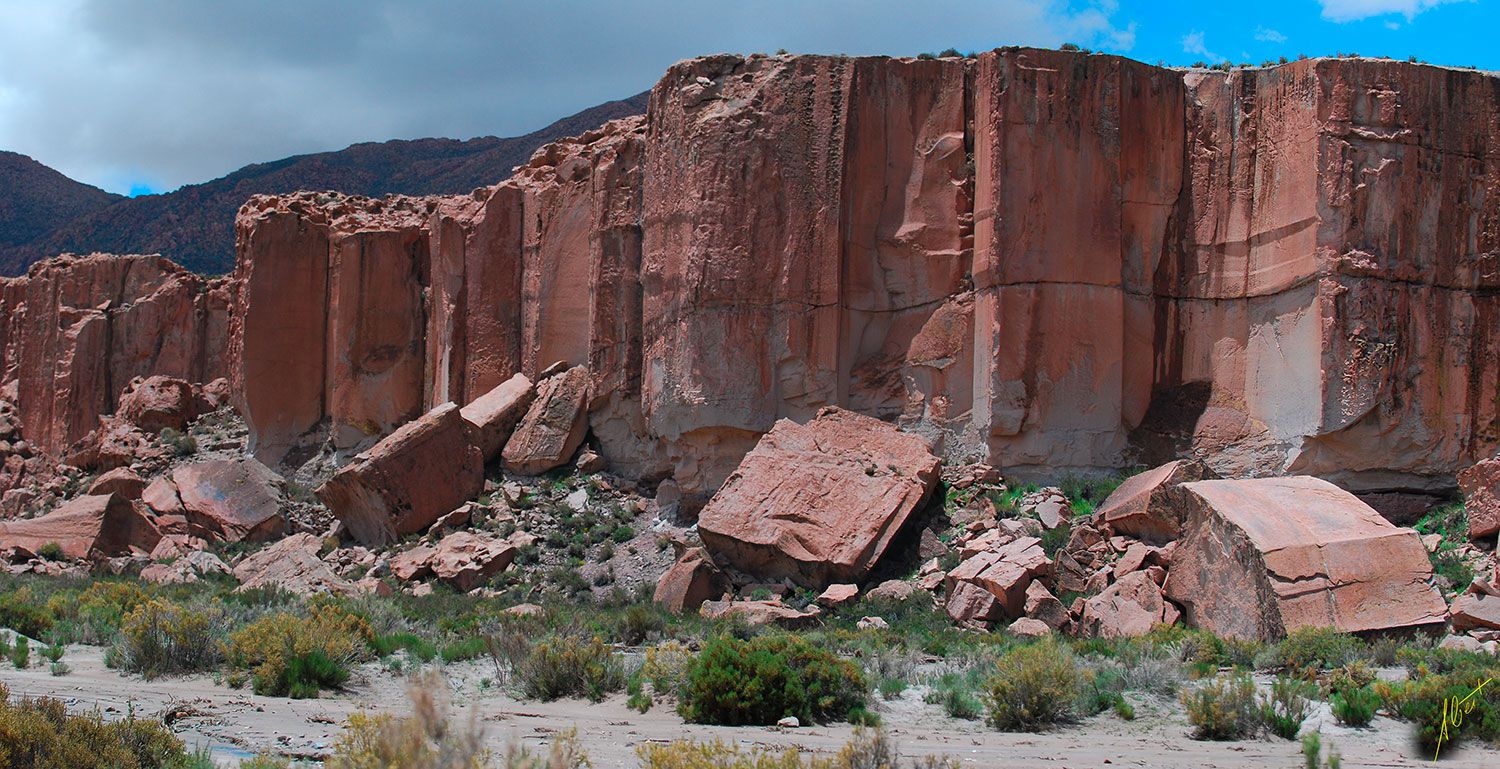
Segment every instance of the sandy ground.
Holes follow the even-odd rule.
[[[16,695],[43,695],[64,699],[74,711],[100,710],[108,717],[121,717],[132,708],[138,716],[160,717],[171,711],[173,727],[189,745],[208,746],[223,765],[234,766],[242,758],[264,750],[312,759],[327,754],[348,714],[362,710],[403,710],[406,680],[372,663],[361,668],[345,691],[310,701],[255,696],[247,690],[232,690],[205,676],[146,681],[104,668],[101,648],[74,646],[64,658],[73,672],[54,678],[44,666],[23,670],[0,667],[0,680]],[[921,688],[913,687],[896,700],[880,703],[882,719],[905,755],[950,755],[968,766],[1061,769],[1092,767],[1301,767],[1299,744],[1275,739],[1222,743],[1197,742],[1187,738],[1189,727],[1176,704],[1154,699],[1134,699],[1138,717],[1129,723],[1107,713],[1052,733],[1037,735],[1004,734],[987,729],[980,723],[947,718],[938,707],[922,703]],[[711,727],[684,724],[670,707],[656,706],[644,715],[626,708],[621,695],[597,704],[580,701],[541,703],[518,701],[493,688],[480,690],[479,681],[495,674],[490,663],[472,662],[442,668],[455,688],[454,701],[460,708],[476,708],[490,741],[498,749],[515,739],[540,748],[558,731],[575,727],[596,768],[636,767],[635,749],[638,744],[684,738],[725,740],[747,746],[798,746],[808,751],[833,752],[845,743],[853,729],[847,725],[791,729]],[[1415,755],[1408,725],[1379,717],[1371,728],[1356,730],[1336,725],[1323,704],[1303,728],[1318,731],[1342,753],[1344,767],[1413,767],[1431,765],[1431,757]],[[1446,767],[1493,767],[1500,763],[1500,751],[1470,748],[1452,752],[1440,764]]]

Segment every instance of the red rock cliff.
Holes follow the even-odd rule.
[[[262,458],[275,462],[324,440],[352,452],[440,402],[466,402],[519,371],[533,377],[555,362],[589,366],[591,429],[607,459],[625,474],[677,477],[689,490],[714,488],[777,418],[806,419],[828,404],[878,416],[927,435],[944,455],[1040,473],[1127,466],[1169,455],[1200,455],[1225,474],[1315,473],[1356,488],[1451,486],[1454,471],[1500,448],[1500,267],[1496,255],[1500,226],[1500,85],[1487,74],[1376,60],[1316,60],[1229,73],[1169,70],[1113,57],[1007,48],[969,59],[716,56],[676,64],[652,92],[650,112],[543,148],[509,179],[465,197],[368,199],[313,193],[253,198],[241,212],[229,352],[235,395]],[[86,299],[27,301],[51,320],[6,343],[8,361],[77,347],[99,298],[119,292],[87,283]],[[28,431],[77,437],[77,414],[108,407],[112,388],[95,380],[84,412],[23,403]],[[212,333],[153,351],[170,365],[213,367],[197,345]]]

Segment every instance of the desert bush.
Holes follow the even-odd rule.
[[[1198,740],[1231,740],[1245,738],[1259,732],[1261,711],[1257,702],[1255,684],[1246,673],[1224,676],[1218,676],[1196,687],[1183,692],[1182,701],[1186,709],[1189,722],[1194,728],[1191,737]]]
[[[182,742],[161,724],[130,717],[107,723],[98,715],[69,716],[62,701],[48,698],[10,701],[4,687],[0,685],[0,766],[21,768],[58,769],[176,769],[185,758]]]
[[[586,640],[572,635],[552,635],[541,639],[533,645],[514,673],[524,697],[547,701],[576,696],[585,697],[596,702],[602,700],[607,693],[620,690],[624,684],[623,666],[617,655],[598,637]]]
[[[321,690],[339,687],[349,678],[349,665],[364,657],[374,636],[362,618],[330,605],[313,605],[305,618],[285,612],[268,614],[231,634],[226,646],[228,659],[233,667],[250,672],[252,687],[256,694],[297,698],[315,698]]]
[[[167,426],[159,434],[159,443],[173,452],[176,456],[188,456],[196,453],[198,449],[196,439],[190,435]]]
[[[37,556],[44,560],[53,561],[62,561],[67,558],[62,547],[58,542],[48,542],[37,549]]]
[[[1082,716],[1091,716],[1112,708],[1123,701],[1123,693],[1125,689],[1125,680],[1119,664],[1111,661],[1081,666],[1077,713]]]
[[[619,634],[622,642],[632,646],[639,645],[661,631],[665,625],[661,611],[654,602],[649,604],[634,604],[626,608],[620,619]]]
[[[1305,627],[1295,629],[1275,647],[1275,658],[1281,667],[1291,674],[1307,676],[1318,671],[1339,668],[1367,654],[1364,644],[1355,636],[1332,628]]]
[[[114,667],[141,674],[148,678],[171,674],[194,672],[212,669],[222,660],[220,641],[223,630],[222,617],[216,613],[196,610],[154,599],[137,605],[122,620],[119,634],[107,660]]]
[[[1440,738],[1444,748],[1457,746],[1460,742],[1472,739],[1493,743],[1500,742],[1500,684],[1484,683],[1500,676],[1500,671],[1493,659],[1485,660],[1466,658],[1458,661],[1456,668],[1439,673],[1420,666],[1405,682],[1378,682],[1372,687],[1391,713],[1413,723],[1415,740],[1424,751],[1437,751]],[[1444,726],[1445,702],[1450,709],[1453,703],[1463,703],[1464,713],[1460,724]]]
[[[15,641],[10,653],[10,658],[13,665],[16,669],[24,669],[29,666],[30,656],[30,651],[29,640],[24,636],[18,636]]]
[[[1278,677],[1272,684],[1269,693],[1262,698],[1261,707],[1261,715],[1264,725],[1274,734],[1284,739],[1295,740],[1308,714],[1309,708],[1308,696],[1312,691],[1312,685],[1305,681],[1287,677]]]
[[[72,635],[77,642],[92,644],[104,644],[110,642],[119,631],[125,616],[150,598],[149,594],[138,585],[130,582],[107,580],[93,583],[72,601],[68,602],[68,617],[72,624]],[[58,613],[63,613],[60,606]]]
[[[0,592],[0,627],[4,627],[33,638],[40,638],[53,628],[54,617],[46,609],[44,604],[37,599],[30,586],[24,586]]]
[[[857,666],[836,656],[833,652],[795,635],[774,634],[745,640],[721,636],[708,641],[687,668],[678,706],[679,713],[690,722],[730,725],[767,725],[791,715],[804,723],[819,723],[848,718],[851,712],[866,707],[868,688],[864,674]]]
[[[1371,686],[1347,688],[1333,692],[1329,699],[1333,715],[1338,723],[1353,727],[1364,727],[1371,723],[1380,705],[1380,698]]]
[[[1083,681],[1075,656],[1067,647],[1051,639],[1009,650],[998,659],[994,673],[985,686],[985,697],[990,724],[1003,731],[1036,731],[1074,719]]]
[[[666,744],[644,743],[637,747],[637,756],[643,769],[907,769],[957,769],[961,763],[948,757],[928,756],[908,762],[901,762],[898,748],[884,731],[877,729],[856,728],[849,742],[835,755],[828,757],[805,755],[795,746],[780,750],[756,747],[747,749],[717,739],[711,742],[684,740]]]

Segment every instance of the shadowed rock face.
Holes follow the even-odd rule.
[[[466,196],[370,199],[311,193],[253,198],[239,213],[228,370],[258,458],[273,464],[324,438],[353,453],[439,403],[467,403],[519,372],[532,379],[556,362],[588,367],[590,429],[610,467],[629,476],[674,477],[688,493],[714,489],[779,418],[805,421],[830,404],[900,424],[952,460],[980,460],[1017,474],[1113,468],[1190,455],[1225,476],[1307,473],[1361,489],[1450,488],[1456,471],[1500,449],[1500,259],[1499,89],[1488,75],[1376,60],[1313,60],[1227,73],[1163,69],[1104,55],[1005,48],[969,60],[716,56],[675,64],[652,92],[650,112],[544,147],[509,179]],[[48,448],[82,435],[119,388],[101,388],[77,406],[38,405],[39,380],[75,374],[25,374],[11,362],[88,345],[92,309],[112,284],[81,283],[85,295],[60,309],[37,295],[7,335],[8,377],[23,379],[22,420]],[[153,352],[169,366],[215,368],[209,330]],[[149,370],[150,355],[124,368],[134,375],[187,372]]]

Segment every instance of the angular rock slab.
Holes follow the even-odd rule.
[[[703,548],[690,548],[659,578],[654,595],[654,601],[674,613],[696,611],[704,602],[715,599],[722,595],[728,584]]]
[[[283,539],[246,557],[234,567],[233,575],[241,583],[237,591],[241,592],[249,590],[275,587],[298,595],[307,596],[321,594],[350,595],[356,592],[352,583],[337,574],[320,556],[322,541],[312,534],[300,533]]]
[[[1177,460],[1128,478],[1115,489],[1096,511],[1094,519],[1116,535],[1128,535],[1154,542],[1164,542],[1176,538],[1182,531],[1184,509],[1179,488],[1183,483],[1211,479],[1217,477],[1202,463],[1192,460]]]
[[[1432,573],[1427,554],[1414,530],[1396,527],[1351,494],[1323,480],[1305,476],[1281,478],[1200,481],[1182,485],[1191,500],[1185,532],[1174,553],[1165,595],[1183,607],[1188,624],[1226,636],[1270,640],[1300,626],[1333,627],[1348,632],[1415,627],[1443,623],[1447,606],[1429,582]]]
[[[483,486],[483,465],[479,450],[468,439],[459,407],[447,402],[402,427],[357,456],[315,492],[361,544],[372,547],[389,544],[403,536],[426,530],[433,522],[479,494]]]
[[[80,496],[37,518],[0,522],[0,551],[14,549],[35,555],[40,549],[51,543],[58,544],[68,559],[129,555],[133,548],[150,553],[162,536],[152,521],[127,500],[114,494]]]
[[[523,475],[538,475],[565,464],[582,443],[588,428],[586,408],[590,389],[588,370],[582,366],[576,366],[560,374],[543,380],[537,387],[535,399],[505,445],[502,454],[506,470]]]
[[[699,533],[706,547],[735,568],[763,579],[789,578],[805,586],[820,589],[833,582],[858,583],[868,574],[907,519],[926,499],[936,480],[939,462],[924,439],[882,421],[834,407],[825,407],[805,426],[781,419],[757,444],[699,515]]]
[[[1144,572],[1137,571],[1126,575],[1103,591],[1086,600],[1079,625],[1084,634],[1092,637],[1113,638],[1145,635],[1157,625],[1168,621],[1169,616],[1175,616],[1175,610],[1169,610],[1162,596],[1161,588]]]
[[[1482,461],[1458,473],[1457,480],[1464,497],[1464,504],[1468,517],[1470,538],[1476,538],[1493,535],[1500,531],[1500,457]]]
[[[526,412],[536,395],[536,389],[531,380],[518,373],[461,408],[461,414],[468,426],[471,442],[479,448],[485,462],[490,461],[504,446],[511,433]]]
[[[267,541],[279,537],[284,531],[285,522],[280,512],[279,476],[254,458],[240,458],[181,465],[152,482],[142,495],[143,501],[159,515],[183,515],[197,536],[224,542]]]

